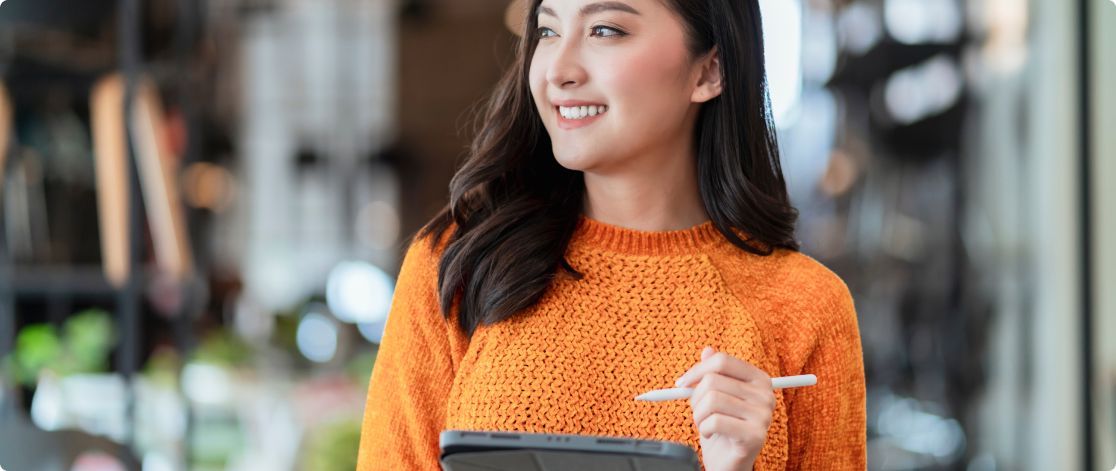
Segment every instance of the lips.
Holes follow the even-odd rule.
[[[555,106],[571,107],[580,106],[608,106],[601,102],[597,102],[581,100],[574,100],[549,100]]]

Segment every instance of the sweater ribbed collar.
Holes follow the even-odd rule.
[[[578,224],[570,243],[570,248],[587,248],[634,255],[645,255],[658,256],[692,254],[700,253],[703,249],[725,239],[710,220],[687,229],[667,231],[645,231],[616,226],[592,219],[582,214],[579,218]]]

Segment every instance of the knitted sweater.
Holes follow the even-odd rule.
[[[406,253],[368,390],[357,470],[439,470],[439,431],[453,429],[585,434],[674,441],[689,445],[700,455],[699,436],[689,401],[643,402],[632,398],[651,389],[673,387],[674,380],[700,360],[700,351],[706,344],[760,367],[772,377],[815,373],[817,386],[776,391],[776,406],[765,444],[756,463],[755,470],[862,470],[866,468],[866,425],[864,373],[859,332],[853,301],[843,280],[814,260],[798,252],[779,250],[769,256],[752,255],[731,244],[709,222],[684,230],[659,232],[635,231],[582,217],[565,257],[585,278],[557,277],[537,304],[503,322],[478,328],[470,341],[456,328],[456,318],[446,322],[438,307],[437,267],[442,245],[432,250],[428,240],[414,240]]]

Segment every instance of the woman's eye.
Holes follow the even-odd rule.
[[[591,32],[593,36],[606,37],[619,37],[627,34],[615,28],[610,27],[606,26],[595,26],[591,28]]]
[[[537,31],[537,36],[540,38],[546,38],[556,36],[556,33],[551,29],[547,27],[540,27]]]

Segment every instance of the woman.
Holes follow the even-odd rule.
[[[793,229],[797,213],[788,200],[767,105],[760,15],[756,0],[533,0],[516,61],[491,98],[467,160],[452,181],[450,203],[414,240],[404,259],[391,312],[370,383],[358,469],[438,469],[438,433],[444,429],[497,430],[623,436],[683,442],[698,450],[705,470],[865,469],[865,390],[856,314],[848,289],[836,275],[798,251]],[[676,385],[695,387],[692,399],[651,403],[632,400],[639,393]],[[772,392],[770,377],[813,373],[819,378],[817,386]]]

